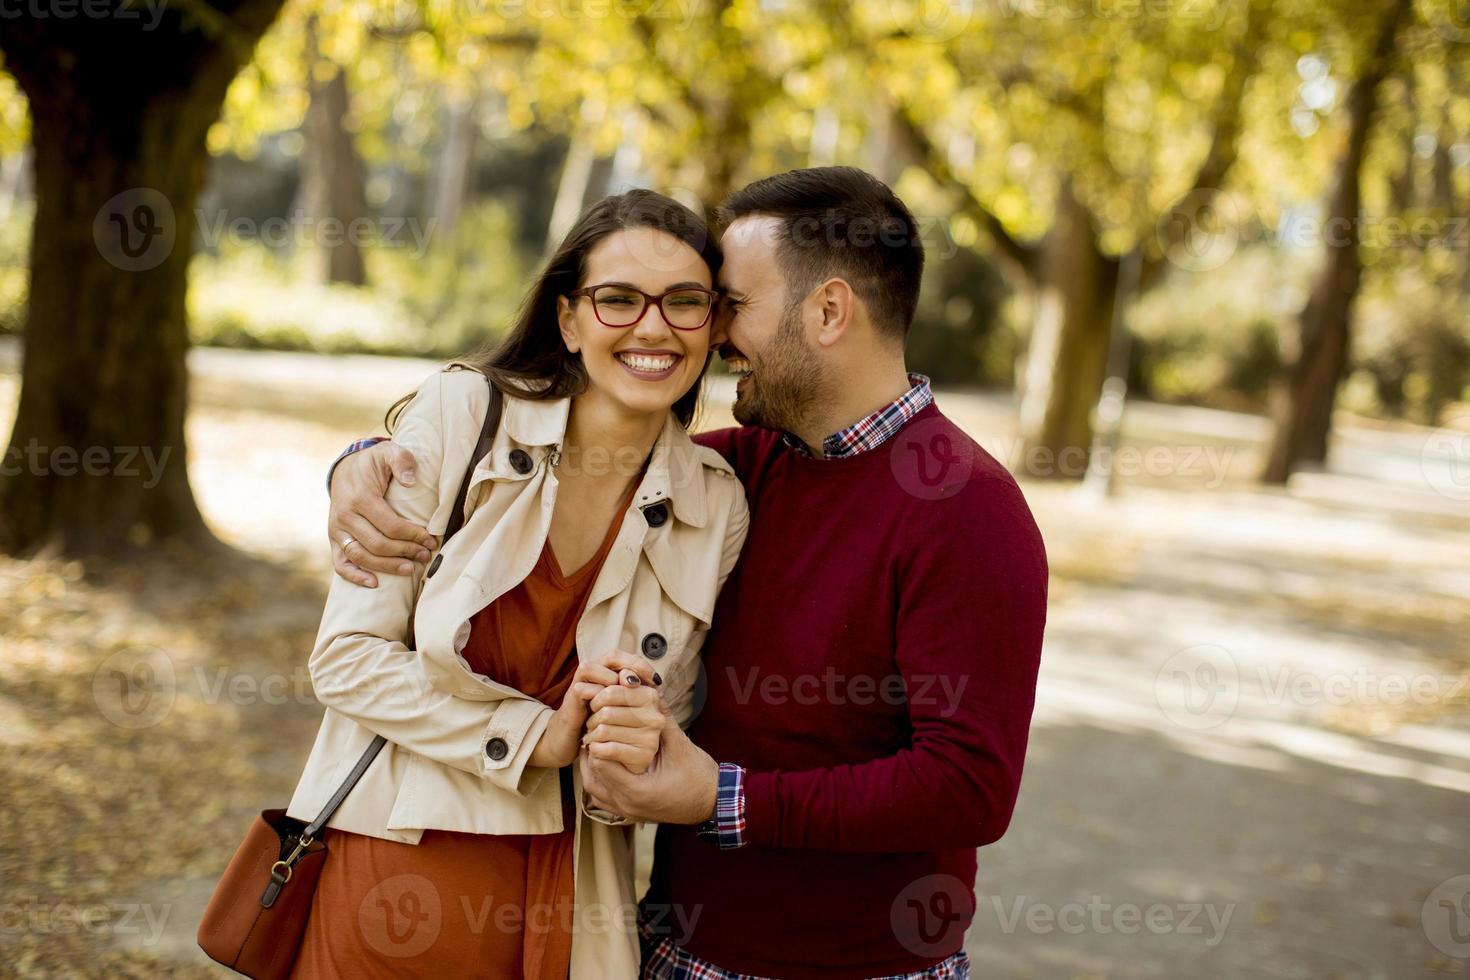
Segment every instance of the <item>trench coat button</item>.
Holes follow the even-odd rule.
[[[486,751],[487,755],[491,760],[498,761],[504,758],[508,752],[508,746],[504,739],[496,737],[489,740],[486,746]]]
[[[641,639],[641,650],[646,657],[651,660],[661,659],[667,653],[667,642],[661,634],[655,633],[648,633]]]
[[[427,570],[426,574],[426,578],[432,577],[439,568],[442,562],[442,553],[434,557]]]
[[[643,514],[647,523],[651,527],[659,527],[666,523],[668,516],[668,511],[666,505],[659,503],[644,510]]]
[[[519,474],[524,475],[529,473],[533,469],[533,464],[530,456],[523,449],[517,448],[511,451],[509,455],[509,461],[513,469]]]

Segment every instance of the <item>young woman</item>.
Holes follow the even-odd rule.
[[[430,377],[389,427],[419,462],[413,487],[394,486],[387,498],[401,516],[443,534],[485,417],[491,380],[507,395],[491,451],[470,477],[464,527],[416,575],[383,577],[375,590],[334,578],[309,668],[325,717],[287,814],[310,821],[376,733],[389,740],[330,821],[324,839],[330,850],[293,977],[633,978],[638,972],[630,824],[585,804],[575,764],[592,698],[618,706],[628,726],[587,749],[640,771],[654,759],[661,710],[687,721],[702,643],[720,586],[734,564],[749,522],[745,498],[727,463],[686,434],[710,354],[720,253],[704,222],[682,205],[649,191],[634,191],[599,202],[573,228],[533,287],[514,330],[490,354]]]

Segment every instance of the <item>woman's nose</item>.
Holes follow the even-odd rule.
[[[671,331],[656,304],[650,303],[634,326],[634,332],[636,337],[645,340],[665,339]]]

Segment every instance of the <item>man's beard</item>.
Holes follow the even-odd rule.
[[[815,351],[808,345],[802,331],[799,302],[788,306],[784,312],[774,340],[759,356],[758,378],[753,376],[737,399],[732,410],[737,423],[796,433],[817,414],[830,386]]]

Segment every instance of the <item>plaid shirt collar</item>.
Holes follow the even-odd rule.
[[[822,443],[823,458],[837,458],[850,457],[876,448],[899,431],[904,424],[933,401],[929,377],[911,372],[908,377],[912,387],[896,400],[841,430],[827,436]],[[790,433],[786,433],[782,435],[786,444],[808,458],[813,455],[802,440]]]

